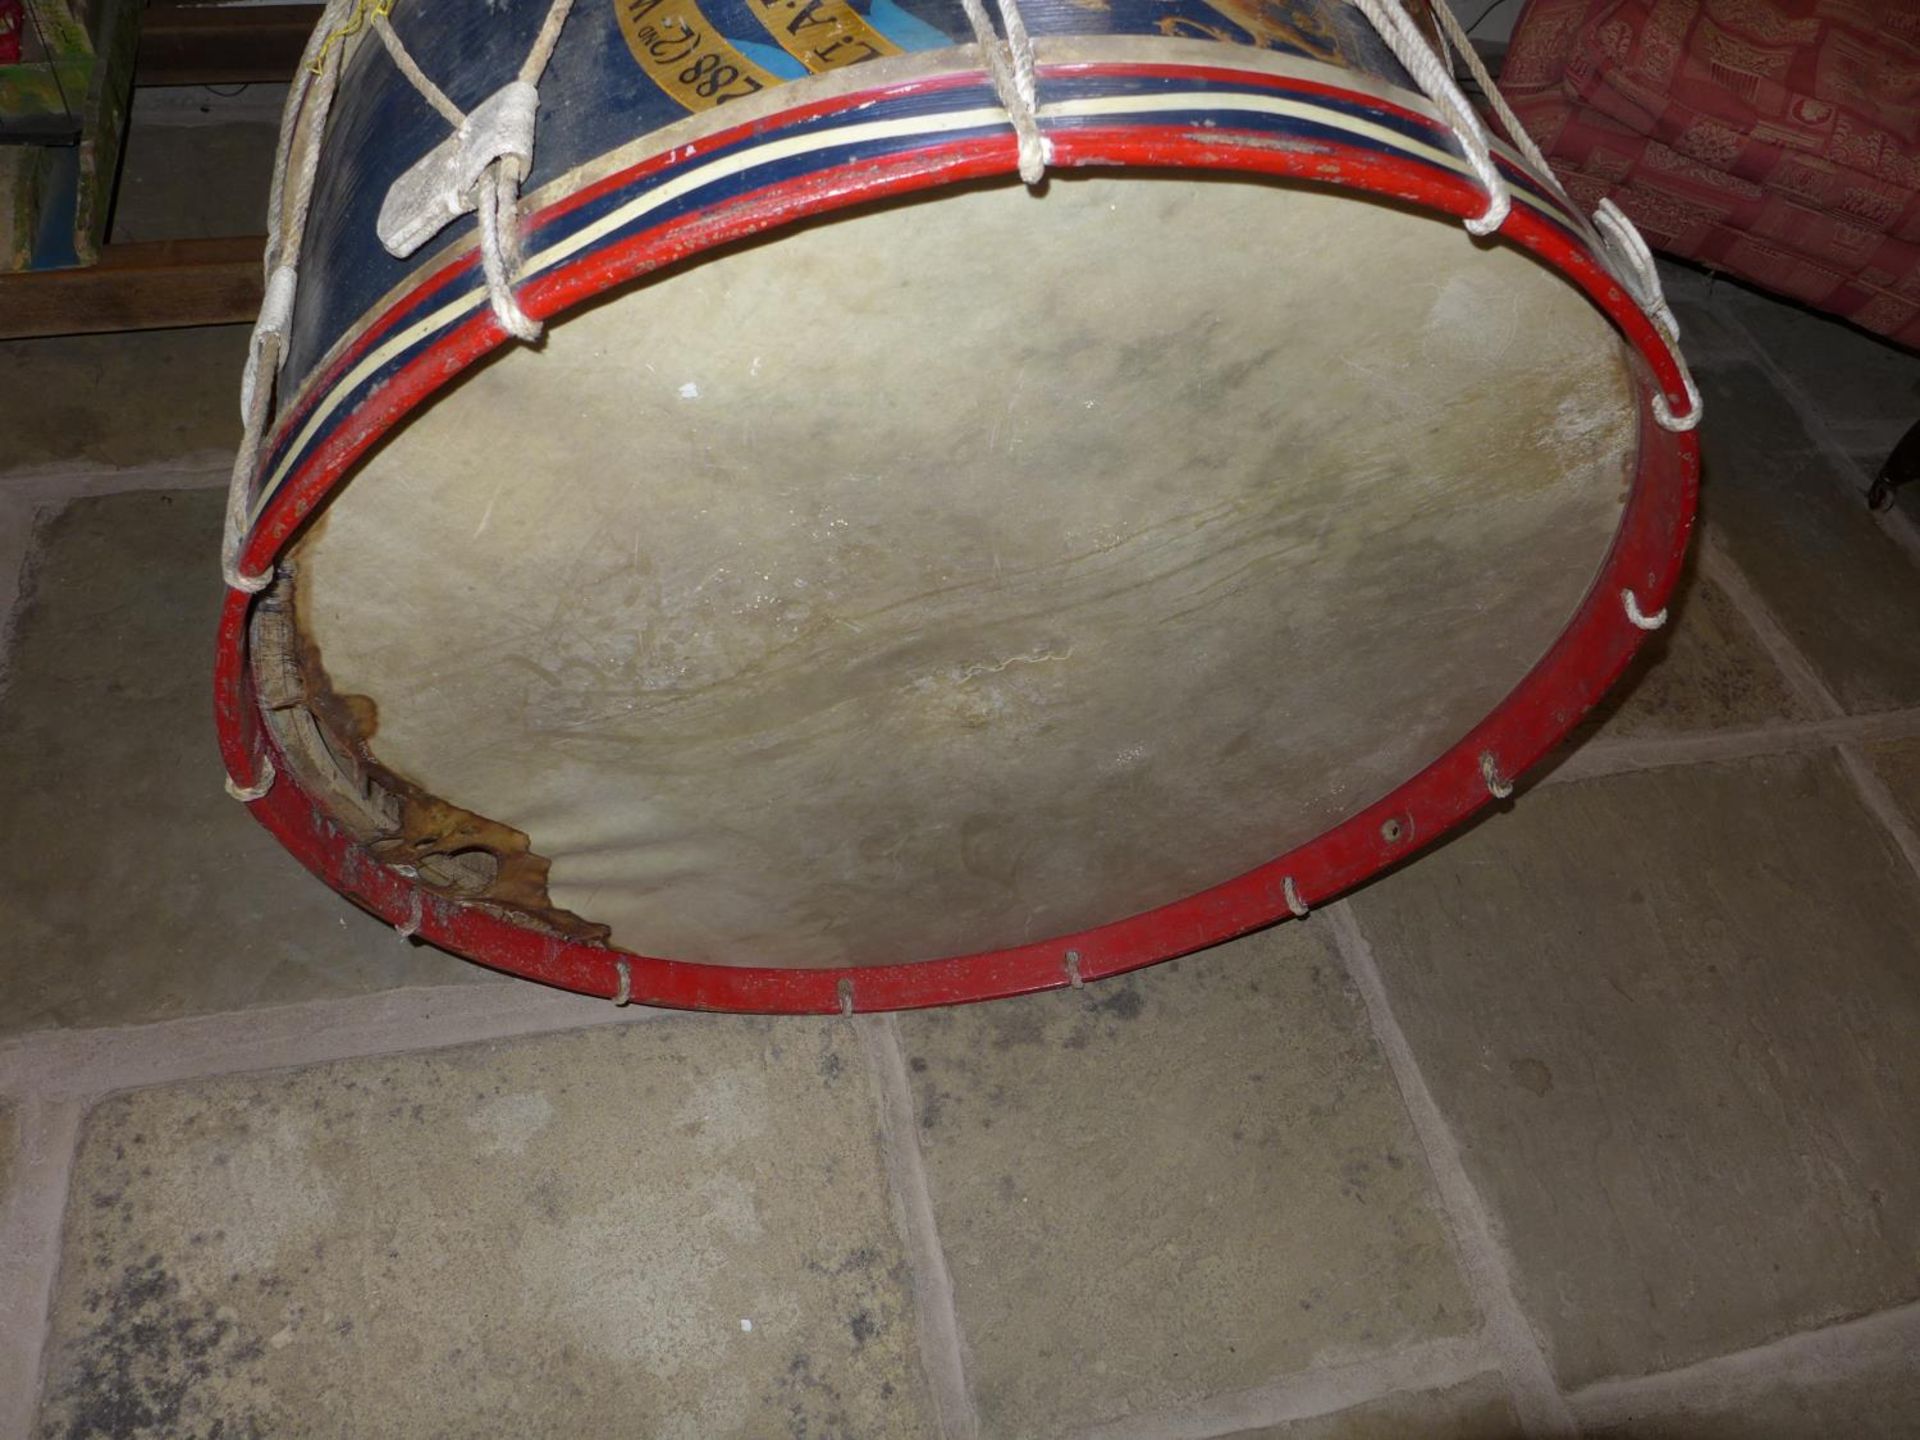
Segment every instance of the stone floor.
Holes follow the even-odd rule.
[[[1676,268],[1670,280],[1708,396],[1706,517],[1677,614],[1618,693],[1506,808],[1312,918],[1085,991],[890,1018],[778,1021],[639,1014],[501,979],[397,938],[311,880],[221,793],[206,704],[221,494],[244,332],[211,330],[0,345],[0,395],[19,396],[0,444],[0,829],[0,934],[0,1439],[195,1436],[1061,1437],[1480,1440],[1580,1434],[1670,1440],[1920,1436],[1920,546],[1908,516],[1872,517],[1859,502],[1868,471],[1920,410],[1920,361],[1818,317]],[[156,176],[255,176],[264,131],[238,126],[207,150],[158,125],[137,144],[122,223],[149,237],[247,215],[230,191],[204,203]]]

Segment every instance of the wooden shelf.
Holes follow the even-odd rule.
[[[69,269],[0,274],[0,340],[43,336],[250,322],[256,317],[263,293],[262,260],[266,239],[253,236],[106,245],[96,265]]]

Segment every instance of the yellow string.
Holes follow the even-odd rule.
[[[390,13],[394,0],[359,0],[352,15],[346,23],[336,28],[326,38],[310,67],[312,73],[319,76],[323,71],[328,53],[336,42],[349,38],[364,28],[369,16],[387,17]]]

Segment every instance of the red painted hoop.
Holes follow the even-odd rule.
[[[1618,328],[1642,362],[1640,463],[1615,540],[1598,577],[1567,629],[1496,710],[1431,764],[1359,813],[1262,866],[1185,899],[1075,934],[998,951],[874,966],[798,969],[673,961],[550,936],[431,890],[370,857],[302,784],[261,718],[247,650],[251,595],[229,590],[220,620],[215,680],[216,717],[223,758],[237,784],[248,787],[272,765],[276,779],[249,807],[260,822],[321,879],[389,922],[490,967],[588,994],[684,1009],[815,1014],[912,1008],[997,998],[1101,978],[1195,951],[1289,916],[1293,900],[1319,904],[1418,850],[1491,801],[1481,757],[1491,755],[1502,778],[1522,774],[1561,739],[1621,673],[1647,633],[1628,616],[1627,595],[1647,614],[1665,607],[1677,578],[1695,508],[1700,460],[1695,437],[1659,428],[1650,410],[1657,394],[1678,414],[1689,405],[1684,373],[1665,340],[1610,274],[1556,226],[1517,205],[1501,236],[1534,253],[1579,286]],[[527,313],[545,319],[655,268],[771,228],[883,198],[1017,171],[1017,147],[1011,134],[943,143],[886,161],[869,161],[767,186],[721,212],[669,222],[531,280],[517,292]],[[1123,125],[1065,130],[1053,134],[1054,167],[1111,166],[1209,169],[1322,183],[1403,201],[1458,219],[1479,214],[1485,199],[1467,178],[1359,147],[1277,148],[1228,129]],[[507,338],[485,308],[441,337],[301,464],[268,501],[239,557],[243,573],[264,572],[301,524],[385,430]],[[1127,66],[1070,66],[1043,70],[1043,77],[1127,72]],[[1196,78],[1236,72],[1157,66]]]

